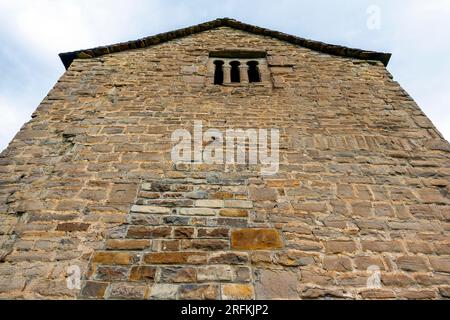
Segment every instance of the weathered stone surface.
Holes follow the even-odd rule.
[[[198,281],[229,281],[233,280],[233,269],[229,266],[206,266],[208,267],[203,267],[198,269],[197,276]]]
[[[106,281],[116,281],[120,280],[124,281],[127,280],[129,269],[125,267],[109,266],[97,266],[96,271],[95,280]]]
[[[219,291],[219,287],[215,285],[193,285],[181,285],[179,292],[180,299],[198,300],[200,299],[209,300],[218,299]]]
[[[149,253],[144,255],[143,260],[145,263],[152,264],[202,264],[206,263],[207,259],[206,253],[198,252],[168,252],[160,253]]]
[[[256,299],[298,299],[299,297],[297,289],[298,289],[298,277],[296,273],[292,271],[274,270],[258,270],[258,275],[257,280],[255,285]]]
[[[273,229],[237,229],[232,231],[231,236],[231,245],[232,249],[239,250],[252,250],[273,249],[277,249],[281,248],[283,244],[278,231]]]
[[[73,232],[78,231],[87,231],[90,225],[86,223],[62,223],[57,226],[56,230],[59,231]]]
[[[239,264],[244,264],[248,262],[249,260],[248,256],[246,253],[236,252],[219,252],[215,253],[212,253],[209,258],[208,263],[213,264],[232,264],[230,265]]]
[[[150,240],[144,240],[140,239],[136,240],[130,239],[111,239],[106,242],[106,247],[107,249],[118,250],[139,250],[144,249],[150,246],[151,243]]]
[[[248,300],[253,299],[254,295],[254,290],[252,285],[244,284],[226,284],[222,285],[222,299],[225,300]]]
[[[166,207],[153,206],[135,205],[131,208],[132,213],[133,212],[141,213],[156,214],[169,214],[171,211],[171,209]]]
[[[172,228],[168,227],[154,227],[134,226],[130,226],[128,230],[127,235],[128,238],[141,239],[142,239],[165,238],[170,237],[172,232]]]
[[[221,209],[218,213],[222,216],[229,217],[247,217],[248,215],[248,211],[244,209]]]
[[[352,271],[352,263],[350,258],[343,256],[325,256],[323,260],[323,265],[324,269],[328,270],[345,272],[346,271]]]
[[[341,253],[346,252],[350,253],[356,251],[356,244],[352,241],[329,241],[325,242],[325,248],[327,253]]]
[[[147,287],[143,285],[140,285],[128,283],[113,283],[110,289],[109,298],[116,299],[125,299],[129,300],[131,299],[135,300],[137,299],[141,300],[144,299],[147,292]]]
[[[200,275],[200,272],[197,276],[197,270],[193,268],[187,267],[170,267],[166,268],[162,268],[160,274],[160,282],[173,283],[181,283],[196,282]]]
[[[105,292],[108,286],[107,282],[88,281],[87,280],[82,289],[81,294],[83,298],[91,298],[100,299],[104,298]]]
[[[255,201],[273,201],[277,200],[277,193],[275,189],[269,188],[262,188],[250,187],[249,190],[249,199]]]
[[[432,267],[435,271],[440,272],[450,273],[450,258],[440,257],[429,257],[429,260]]]
[[[103,264],[120,265],[124,265],[131,264],[133,261],[134,256],[132,253],[126,252],[97,252],[94,254],[93,261],[94,263]]]
[[[396,263],[399,268],[403,270],[412,272],[423,271],[428,271],[429,268],[428,268],[426,260],[422,257],[418,256],[403,256],[398,258],[397,257]]]
[[[205,208],[184,208],[180,209],[180,215],[199,216],[212,216],[216,215],[217,211],[217,209]]]
[[[129,280],[134,281],[149,281],[151,282],[155,280],[156,272],[157,271],[155,267],[149,266],[133,266],[130,271]]]
[[[152,299],[164,300],[171,299],[176,299],[179,287],[177,285],[169,284],[155,284],[151,286],[149,298]]]

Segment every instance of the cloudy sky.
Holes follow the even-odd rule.
[[[450,141],[450,42],[448,34],[450,27],[450,0],[313,0],[260,0],[254,1],[232,0],[219,2],[206,0],[173,1],[139,0],[0,0],[0,150],[4,149],[23,124],[30,119],[31,114],[65,70],[57,53],[127,41],[207,21],[220,17],[229,17],[248,23],[320,41],[360,48],[394,53],[388,69],[417,102],[446,138]]]

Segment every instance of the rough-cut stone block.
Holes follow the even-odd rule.
[[[196,200],[195,202],[195,206],[198,207],[216,208],[220,208],[224,206],[224,201],[222,200]]]
[[[384,252],[400,252],[404,251],[404,250],[400,241],[371,241],[367,240],[367,241],[361,241],[363,251]]]
[[[127,238],[140,239],[164,238],[166,238],[170,237],[172,232],[172,228],[170,227],[156,227],[134,226],[130,226],[127,233]]]
[[[398,258],[397,257],[396,262],[397,266],[401,269],[406,271],[415,272],[424,271],[428,271],[428,267],[425,258],[424,258],[420,256],[402,256]]]
[[[441,272],[450,273],[450,258],[444,257],[429,257],[429,260],[432,267],[436,272]]]
[[[377,300],[386,299],[392,299],[396,298],[396,296],[395,292],[391,290],[379,289],[368,289],[370,290],[365,290],[360,293],[363,299],[373,299]]]
[[[182,208],[180,209],[180,213],[181,215],[198,216],[212,216],[216,215],[217,211],[216,209],[206,208]]]
[[[182,246],[181,244],[182,249],[187,250],[187,249],[198,250],[214,251],[221,250],[225,250],[229,248],[229,241],[227,240],[211,239],[194,239],[192,240],[182,240]]]
[[[127,280],[129,270],[127,267],[113,266],[99,266],[96,268],[95,275],[95,280],[106,281],[114,281]]]
[[[246,264],[249,260],[248,254],[247,253],[239,252],[231,252],[228,251],[224,252],[220,252],[212,253],[209,258],[208,263],[213,264],[228,264],[233,265]]]
[[[249,190],[249,199],[255,201],[276,201],[278,197],[276,190],[271,188],[262,188],[250,187]]]
[[[156,268],[151,266],[133,266],[131,269],[130,273],[129,278],[131,281],[153,281],[155,280],[156,272]]]
[[[166,268],[161,268],[159,281],[169,283],[182,283],[197,282],[197,271],[195,268],[187,267],[168,267]]]
[[[280,235],[278,231],[274,229],[263,229],[250,228],[246,229],[238,229],[232,230],[231,237],[231,245],[232,249],[239,250],[257,250],[276,249],[280,249],[282,246],[282,241]]]
[[[106,247],[107,249],[118,250],[141,250],[147,248],[151,245],[151,241],[149,240],[144,240],[124,239],[111,239],[106,241]]]
[[[357,250],[355,242],[351,241],[344,241],[334,240],[332,241],[326,241],[325,244],[325,248],[327,253],[341,253],[345,252],[349,253],[353,252]]]
[[[190,284],[188,285],[181,285],[179,291],[179,295],[181,299],[196,300],[202,299],[203,300],[212,300],[218,298],[219,288],[217,285],[194,285]]]
[[[90,224],[86,223],[81,223],[71,222],[67,222],[69,223],[64,223],[58,224],[57,228],[55,229],[58,231],[74,232],[77,231],[85,231],[89,229]]]
[[[203,267],[198,269],[197,276],[197,280],[202,282],[207,281],[231,281],[233,278],[233,269],[229,266],[206,266],[208,267]]]
[[[225,300],[249,300],[254,298],[254,290],[252,285],[246,284],[225,284],[223,285],[222,286],[222,299]]]
[[[92,260],[94,263],[112,265],[127,265],[132,263],[133,261],[134,256],[132,253],[124,252],[96,252],[94,255],[93,260]]]
[[[199,228],[197,231],[197,236],[200,238],[228,238],[229,236],[229,229],[227,228]]]
[[[258,299],[298,299],[298,294],[297,290],[298,284],[298,274],[294,271],[272,270],[266,270],[262,269],[257,271],[257,280],[255,285],[256,297]]]
[[[347,257],[343,256],[325,256],[323,260],[323,268],[327,270],[335,271],[339,271],[343,272],[348,271],[352,271],[352,266],[351,259]]]
[[[153,264],[193,264],[193,265],[206,263],[207,259],[207,254],[202,252],[165,252],[161,253],[148,253],[144,255],[143,259],[144,263]]]
[[[248,215],[248,210],[242,209],[221,209],[219,212],[220,215],[226,217],[247,217]]]
[[[253,208],[253,203],[252,201],[242,200],[224,200],[224,206],[227,208],[239,208],[248,209]]]
[[[149,298],[152,299],[161,299],[159,300],[176,299],[177,297],[178,289],[179,289],[178,285],[168,284],[155,284],[151,286],[150,291]]]
[[[154,214],[170,214],[172,210],[170,208],[157,206],[137,205],[133,205],[131,209],[131,212],[141,213]]]
[[[81,292],[81,296],[84,298],[91,298],[100,299],[104,298],[106,289],[107,289],[109,283],[105,282],[91,281],[86,281],[86,282],[83,287]]]
[[[140,285],[129,283],[113,283],[110,288],[109,297],[113,299],[121,299],[134,300],[138,299],[140,300],[144,299],[148,288],[144,285]]]
[[[195,229],[191,227],[176,227],[178,228],[174,228],[174,237],[177,238],[181,239],[186,238],[192,238],[194,235]]]

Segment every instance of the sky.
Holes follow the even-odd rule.
[[[448,141],[450,138],[450,36],[450,0],[444,0],[286,0],[259,0],[255,1],[231,0],[214,1],[206,0],[173,1],[145,0],[0,0],[0,150],[4,149],[25,122],[29,121],[32,113],[65,70],[59,58],[58,53],[93,47],[131,40],[192,25],[222,17],[234,18],[243,22],[315,40],[369,50],[393,53],[388,69],[415,100]]]

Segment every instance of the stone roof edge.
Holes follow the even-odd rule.
[[[255,34],[271,37],[317,51],[333,55],[359,59],[381,61],[386,67],[391,57],[390,53],[377,52],[358,49],[337,45],[332,45],[317,41],[307,39],[264,28],[251,25],[229,18],[218,19],[192,26],[151,36],[136,40],[106,46],[102,46],[90,49],[80,50],[71,52],[61,53],[59,55],[66,69],[68,69],[74,59],[84,59],[98,57],[103,55],[135,49],[148,47],[190,35],[224,26],[233,28]]]

